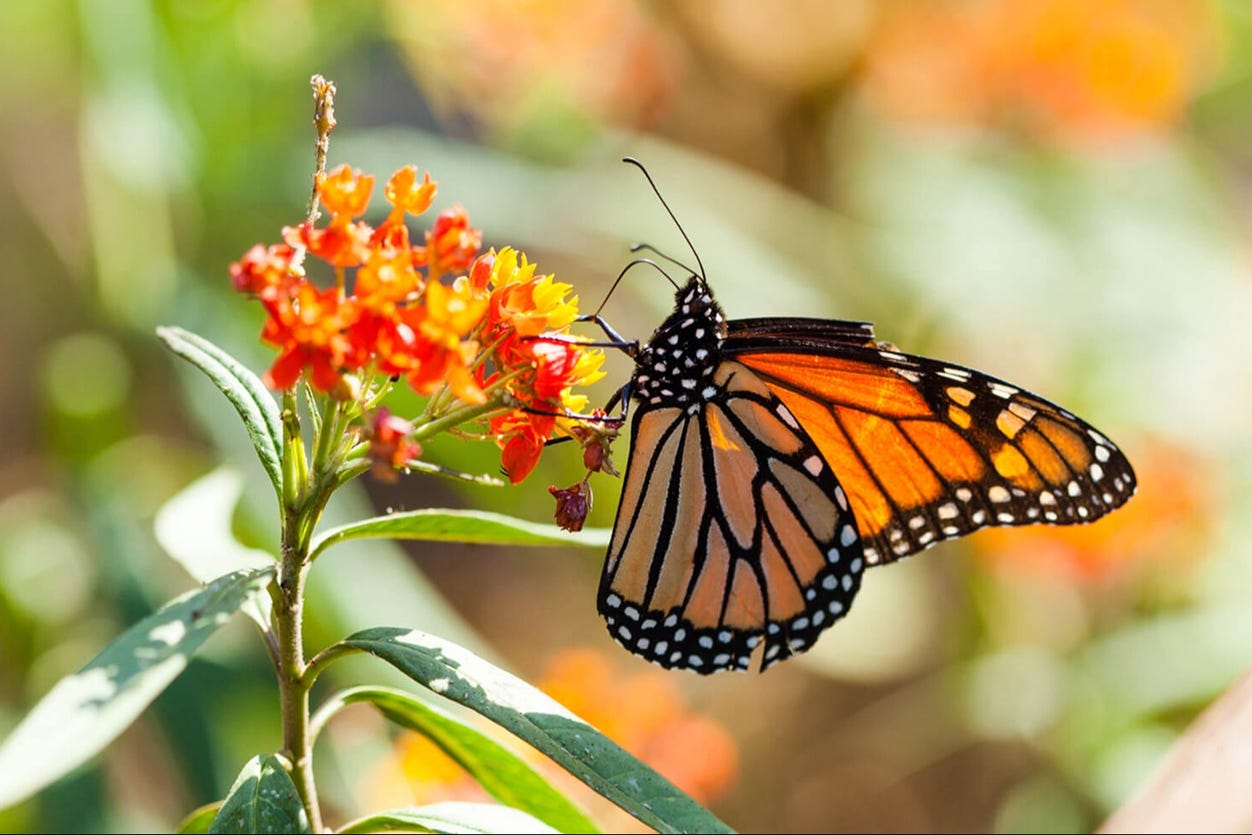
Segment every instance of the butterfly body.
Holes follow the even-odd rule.
[[[728,331],[723,312],[708,290],[696,281],[690,281],[677,295],[674,311],[657,329],[648,343],[640,349],[636,357],[636,371],[632,380],[632,395],[643,407],[694,403],[701,399],[720,360],[720,346]]]
[[[668,668],[690,669],[703,674],[728,669],[748,669],[759,645],[762,670],[807,648],[850,608],[866,567],[894,560],[988,525],[1089,522],[1123,503],[1135,490],[1134,472],[1116,445],[1071,413],[1009,383],[964,367],[902,353],[876,340],[869,323],[785,318],[727,321],[703,278],[694,275],[676,293],[674,310],[637,354],[630,395],[635,407],[622,495],[600,586],[598,606],[614,639],[635,654]]]

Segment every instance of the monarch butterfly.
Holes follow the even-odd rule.
[[[794,318],[763,318],[727,321],[713,295],[696,252],[698,270],[677,290],[674,309],[642,347],[630,344],[636,365],[623,402],[636,404],[621,497],[600,584],[597,606],[613,638],[629,651],[662,666],[704,673],[749,668],[753,652],[763,643],[761,671],[812,646],[821,633],[848,612],[867,567],[890,562],[986,526],[1087,523],[1122,505],[1135,492],[1135,475],[1123,452],[1088,423],[1042,397],[970,368],[906,353],[876,341],[871,323]]]

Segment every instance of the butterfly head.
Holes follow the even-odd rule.
[[[712,377],[720,359],[720,344],[728,332],[724,314],[704,282],[699,276],[693,275],[676,293],[674,310],[658,328],[636,357],[635,396],[646,404],[673,405],[692,403],[702,399],[712,383]]]

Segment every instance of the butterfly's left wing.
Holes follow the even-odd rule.
[[[1135,492],[1135,474],[1122,452],[1100,432],[1068,411],[1028,391],[972,369],[885,349],[870,340],[857,344],[850,322],[837,327],[799,318],[792,327],[784,320],[729,322],[729,334],[722,344],[723,355],[750,368],[802,424],[838,477],[850,500],[869,564],[888,562],[989,525],[1069,524],[1093,521],[1124,503]]]
[[[686,668],[705,674],[726,669],[748,669],[753,650],[764,642],[762,669],[809,647],[822,631],[845,613],[858,589],[865,562],[848,501],[835,476],[797,420],[748,368],[731,361],[717,366],[705,399],[687,404],[644,406],[634,414],[630,449],[619,508],[601,582],[598,605],[613,638],[631,652],[668,668]]]

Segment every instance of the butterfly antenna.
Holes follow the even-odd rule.
[[[629,249],[633,253],[645,250],[650,251],[660,258],[665,260],[681,268],[690,274],[694,274],[696,271],[677,259],[667,254],[662,252],[654,246],[650,244],[640,242],[633,244]]]
[[[658,264],[649,258],[637,258],[628,263],[622,270],[614,281],[592,318],[599,316],[611,296],[625,276],[633,268],[640,265],[650,265],[659,272],[674,286],[675,290],[679,290],[681,286]]]
[[[652,189],[680,232],[694,256],[699,269],[699,275],[702,281],[707,284],[707,279],[703,265],[699,255],[687,234],[679,222],[676,216],[665,200],[648,171],[640,161],[633,157],[628,156],[623,158],[623,162],[634,165],[639,168],[649,183]]]

